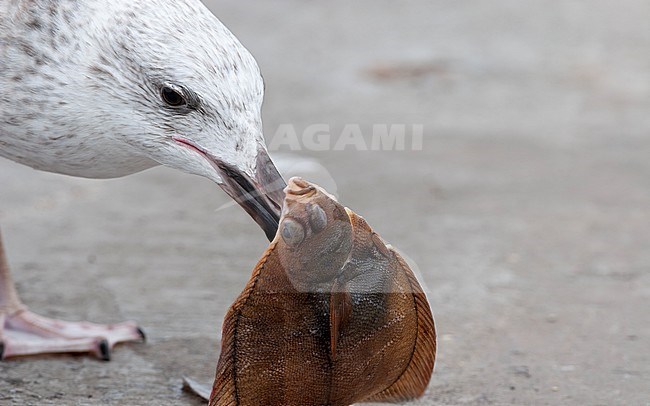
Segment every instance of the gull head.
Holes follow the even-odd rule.
[[[105,3],[92,19],[94,46],[89,59],[89,72],[83,84],[93,89],[93,110],[111,120],[110,137],[136,150],[143,157],[165,166],[206,177],[217,183],[251,215],[271,240],[277,229],[285,183],[269,157],[264,142],[261,117],[264,85],[260,70],[254,58],[225,26],[198,0],[145,0],[136,2],[121,0]]]

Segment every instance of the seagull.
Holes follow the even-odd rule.
[[[254,58],[229,30],[198,0],[0,0],[0,156],[39,170],[86,178],[117,178],[161,165],[208,178],[215,182],[259,224],[270,240],[276,234],[285,183],[269,156],[264,141],[261,118],[264,85],[260,70]],[[108,361],[114,344],[143,339],[144,335],[135,322],[106,325],[50,319],[29,311],[17,295],[0,237],[0,359],[36,354],[77,352],[93,354]]]

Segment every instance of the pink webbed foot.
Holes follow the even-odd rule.
[[[67,353],[91,353],[104,360],[108,361],[113,347],[118,343],[134,341],[144,341],[145,336],[141,329],[133,322],[105,325],[86,322],[69,322],[46,318],[26,310],[24,310],[10,316],[0,314],[0,359],[40,354]]]

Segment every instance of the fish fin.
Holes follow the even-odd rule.
[[[350,293],[345,290],[345,285],[335,281],[330,297],[330,337],[331,355],[332,359],[336,359],[336,350],[341,330],[345,328],[352,312],[352,299]]]
[[[347,213],[353,228],[357,234],[359,230],[365,230],[372,233],[372,229],[365,219],[348,208],[346,207],[345,209]]]
[[[240,313],[255,289],[261,273],[264,269],[277,243],[272,242],[254,269],[252,275],[243,291],[237,299],[229,309],[223,322],[221,342],[221,352],[219,357],[215,379],[210,397],[209,406],[238,406],[236,374],[236,336],[235,338]]]
[[[414,349],[408,366],[399,378],[388,388],[363,401],[386,402],[399,402],[414,399],[423,395],[432,375],[435,361],[436,349],[436,336],[435,325],[431,310],[425,294],[414,274],[405,261],[395,250],[391,249],[397,261],[407,276],[412,290],[415,308],[417,312],[417,334]]]
[[[216,376],[210,396],[209,401],[209,406],[233,406],[237,405],[237,394],[235,351],[236,346],[235,342],[236,318],[232,307],[225,318],[222,331],[221,350],[217,367]]]
[[[191,378],[183,376],[183,381],[183,387],[182,385],[183,390],[189,393],[192,393],[206,401],[210,399],[211,388],[207,385],[202,384],[195,380]]]

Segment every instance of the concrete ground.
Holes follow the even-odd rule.
[[[419,266],[435,314],[439,335],[439,358],[427,395],[415,405],[648,405],[650,397],[650,60],[649,2],[645,1],[467,1],[461,2],[364,0],[349,2],[223,0],[208,4],[257,56],[266,78],[265,126],[269,135],[288,122],[301,129],[315,123],[330,124],[334,135],[347,124],[360,124],[365,130],[375,123],[424,124],[423,151],[275,151],[283,166],[310,159],[293,170],[308,177],[329,177],[342,202],[364,216],[385,238],[411,256]],[[105,322],[136,318],[147,331],[149,343],[119,346],[110,364],[79,356],[45,357],[0,363],[0,405],[123,405],[202,404],[181,390],[181,376],[189,375],[209,383],[217,361],[220,323],[266,245],[263,234],[239,208],[216,211],[228,198],[209,181],[160,168],[119,180],[93,181],[40,173],[4,160],[0,162],[0,221],[20,293],[32,309],[51,316]]]

